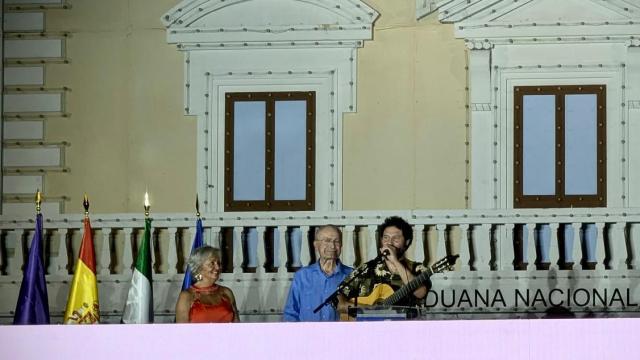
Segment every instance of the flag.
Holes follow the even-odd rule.
[[[191,250],[191,254],[193,254],[194,250],[198,248],[203,246],[203,231],[202,220],[198,217],[196,224],[196,232],[194,240],[192,246]],[[186,290],[191,287],[193,283],[192,274],[191,270],[189,266],[187,266],[182,286],[182,290]]]
[[[135,265],[122,319],[122,323],[153,323],[153,293],[152,282],[151,259],[151,246],[150,242],[151,224],[151,219],[145,218],[145,230],[142,244],[140,245]]]
[[[47,288],[46,284],[44,262],[42,256],[42,215],[37,213],[36,220],[36,226],[30,248],[27,262],[25,268],[16,307],[13,324],[50,324]]]
[[[68,298],[64,319],[64,324],[86,324],[99,323],[100,318],[99,311],[99,304],[96,272],[95,253],[91,227],[89,218],[85,216],[84,223],[84,231],[79,253],[79,257],[76,263],[74,274]]]

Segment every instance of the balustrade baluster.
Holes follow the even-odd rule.
[[[233,227],[233,274],[239,274],[243,273],[243,268],[242,270],[243,262],[242,234],[244,229],[240,226]]]
[[[132,270],[134,266],[133,261],[133,247],[134,243],[133,238],[133,228],[123,228],[124,239],[123,256],[122,261],[123,267],[122,265],[122,270],[124,274],[128,274],[128,270]]]
[[[570,223],[573,230],[573,243],[571,249],[571,254],[572,258],[571,260],[573,263],[572,269],[576,270],[580,267],[581,269],[581,262],[583,257],[582,248],[582,244],[580,235],[582,223]]]
[[[97,270],[100,275],[110,275],[110,262],[111,264],[110,250],[111,228],[102,228],[102,245],[98,263],[97,264]]]
[[[189,237],[187,240],[189,254],[188,252],[187,256],[187,260],[190,255],[191,251],[191,250],[197,234],[197,226],[193,226],[188,228]],[[204,230],[202,235],[203,245],[207,245],[206,238],[205,239],[205,234]]]
[[[492,235],[493,224],[482,224],[481,226],[482,232],[485,237],[485,246],[479,247],[479,250],[481,249],[485,251],[479,251],[476,253],[479,255],[478,259],[478,263],[476,269],[479,271],[491,271],[491,260],[492,244],[493,240]]]
[[[301,237],[301,241],[300,260],[302,266],[308,266],[311,260],[311,251],[316,251],[309,248],[309,230],[310,230],[309,226],[300,226]],[[344,245],[343,247],[343,253],[344,251]]]
[[[8,275],[18,275],[22,273],[24,262],[24,257],[23,246],[22,241],[24,236],[25,230],[23,229],[16,229],[10,232],[12,235],[13,241],[15,245],[13,258],[8,262],[7,271]]]
[[[191,256],[191,248],[193,247],[193,243],[196,239],[196,234],[197,236],[198,232],[197,226],[193,226],[188,228],[188,237],[186,241],[187,245],[188,245],[187,249],[188,253],[187,252],[185,262],[189,260],[189,256]],[[202,245],[207,245],[206,233],[204,230],[202,233]]]
[[[638,252],[640,249],[640,226],[632,222],[629,226],[629,252],[630,250],[629,259],[629,265],[632,270],[637,270],[640,264],[638,257]]]
[[[499,257],[496,262],[499,269],[502,270],[513,270],[514,268],[515,257],[514,248],[514,232],[515,224],[511,223],[503,224],[502,236],[498,248],[499,249],[498,256]]]
[[[414,234],[414,239],[413,244],[414,252],[412,255],[413,260],[419,263],[426,264],[428,259],[425,258],[424,233],[425,225],[419,224],[414,226],[415,233]]]
[[[481,224],[474,227],[473,231],[474,233],[472,244],[473,254],[473,259],[472,268],[477,271],[490,271],[491,245],[491,224]]]
[[[211,227],[211,246],[215,247],[216,248],[221,249],[221,228],[219,227]]]
[[[256,273],[260,274],[264,274],[266,272],[265,267],[266,260],[265,243],[265,237],[266,227],[262,226],[258,226],[260,227],[256,227],[257,235],[257,252],[256,256],[257,258]]]
[[[436,227],[437,232],[436,247],[436,256],[431,258],[428,265],[432,265],[436,261],[442,258],[447,254],[446,250],[447,236],[446,232],[447,228],[447,224],[437,224]]]
[[[527,268],[529,270],[537,270],[536,263],[537,256],[536,245],[536,225],[537,224],[533,223],[526,224],[527,230],[527,236],[526,257],[523,256],[523,261],[528,263]]]
[[[342,233],[342,252],[341,259],[342,263],[348,266],[354,266],[355,262],[355,226],[352,225],[348,225],[343,228]]]
[[[210,228],[205,228],[203,224],[202,234],[203,240],[203,245],[213,246],[212,243],[212,235],[210,231]],[[196,230],[197,226],[195,226],[191,229],[193,229],[192,235],[192,240],[195,239]]]
[[[604,231],[606,224],[600,222],[595,224],[597,233],[596,242],[595,256],[596,260],[596,265],[595,270],[605,270],[605,262],[606,254],[604,240]]]
[[[168,243],[167,264],[167,272],[169,275],[173,275],[177,274],[177,264],[178,260],[177,251],[176,241],[177,241],[176,235],[178,229],[174,227],[167,228],[168,233],[168,237],[169,245]]]
[[[550,265],[549,266],[549,270],[557,270],[559,262],[559,246],[560,246],[558,238],[558,233],[559,223],[549,223],[550,230],[549,253],[548,253]]]
[[[6,250],[7,246],[8,236],[6,231],[0,230],[1,231],[0,236],[0,276],[1,276],[5,275],[7,264],[8,255]]]
[[[470,254],[469,247],[470,237],[469,239],[470,234],[469,230],[470,224],[461,224],[460,227],[461,236],[460,238],[459,253],[459,257],[456,262],[460,264],[459,270],[464,271],[470,271],[471,269],[469,264],[470,260]]]
[[[151,259],[150,260],[152,265],[151,268],[153,275],[160,273],[159,268],[160,263],[158,262],[162,260],[157,260],[156,246],[159,254],[161,249],[159,242],[160,236],[160,229],[154,228],[152,227],[150,230],[150,244],[149,242]],[[141,233],[144,234],[144,232]]]
[[[281,274],[287,273],[287,259],[288,261],[287,252],[287,246],[286,242],[287,228],[286,226],[278,226],[279,257],[278,273]]]
[[[376,257],[378,252],[377,239],[376,235],[377,227],[376,225],[369,225],[367,226],[368,236],[368,240],[366,246],[367,255],[366,258],[368,259],[372,259]]]
[[[610,225],[608,237],[610,254],[609,259],[609,265],[612,270],[618,270],[627,269],[626,262],[627,258],[625,231],[624,233],[626,223],[617,222]]]
[[[58,230],[59,243],[58,250],[58,254],[56,260],[56,274],[61,275],[69,275],[68,261],[67,242],[68,229],[62,228]],[[84,232],[84,228],[82,228],[81,232]]]
[[[290,255],[290,259],[288,262],[288,267],[294,267],[298,268],[302,266],[300,258],[302,243],[302,239],[300,227],[296,226],[297,227],[289,227],[288,232],[288,254]]]

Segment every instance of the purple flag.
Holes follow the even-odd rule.
[[[196,234],[192,245],[191,254],[196,249],[203,246],[203,229],[202,220],[198,217],[196,225]],[[182,286],[182,290],[186,290],[190,288],[193,282],[191,269],[187,266]]]
[[[44,265],[42,254],[42,215],[37,213],[36,222],[36,226],[24,272],[15,312],[13,324],[50,324],[48,299]]]

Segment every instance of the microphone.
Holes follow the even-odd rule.
[[[374,260],[376,261],[374,262],[381,262],[385,260],[387,256],[391,255],[390,254],[390,252],[388,249],[384,249]]]

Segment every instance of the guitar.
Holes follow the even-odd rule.
[[[357,303],[360,305],[373,305],[392,306],[412,293],[422,285],[432,274],[441,273],[445,271],[451,271],[459,255],[449,255],[439,260],[426,270],[415,276],[415,278],[403,286],[395,292],[388,284],[379,284],[375,285],[371,293],[367,296],[357,298]]]

